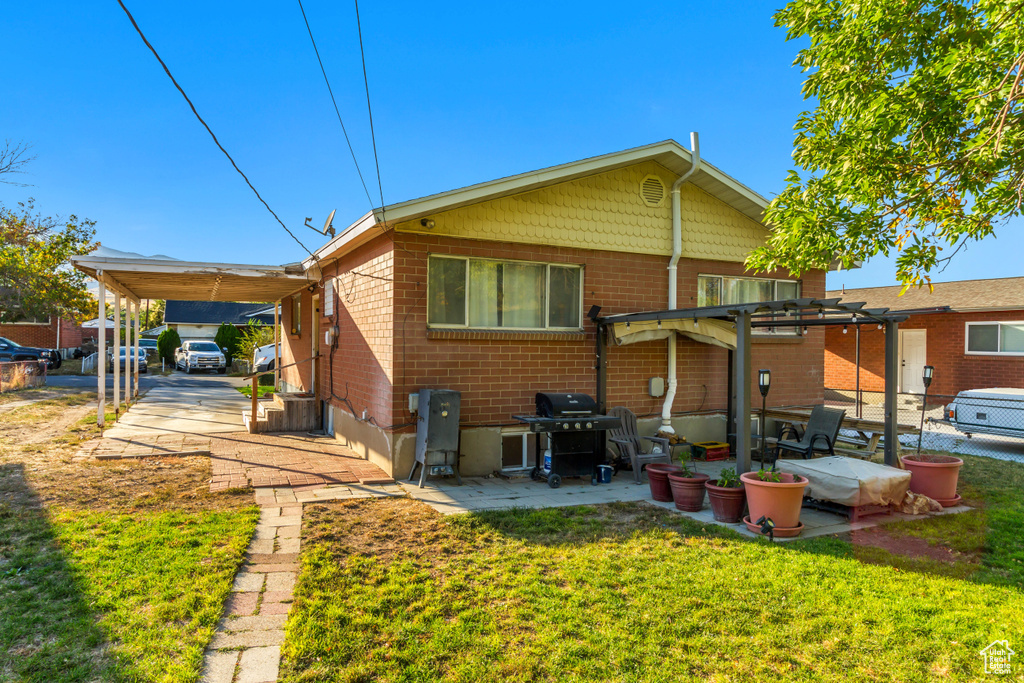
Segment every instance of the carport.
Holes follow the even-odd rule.
[[[123,389],[126,406],[138,397],[139,316],[141,299],[171,299],[217,301],[274,301],[275,355],[277,352],[280,300],[315,281],[299,263],[277,266],[183,261],[166,257],[149,257],[101,248],[94,253],[71,257],[73,266],[98,282],[98,319],[104,319],[107,289],[114,293],[114,335],[113,358],[119,359],[121,350],[120,335],[115,331],[121,328],[121,298],[126,299],[125,341],[127,346],[134,349],[135,368],[126,367]],[[106,363],[104,358],[97,358],[98,425],[103,426],[106,400]],[[119,362],[113,362],[113,404],[119,410],[121,385]],[[100,326],[98,340],[99,354],[106,354],[106,328]],[[275,387],[279,384],[280,361],[275,362]]]

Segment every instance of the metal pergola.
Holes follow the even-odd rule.
[[[886,465],[897,466],[898,458],[897,425],[898,325],[909,317],[908,313],[884,308],[868,309],[863,302],[845,303],[838,299],[821,299],[801,298],[795,299],[744,304],[711,306],[684,309],[653,311],[605,316],[591,315],[597,326],[597,398],[601,412],[606,411],[607,369],[607,339],[610,326],[655,322],[669,327],[679,321],[706,319],[726,321],[735,325],[736,337],[735,350],[729,349],[730,398],[727,409],[730,434],[734,432],[737,460],[736,468],[739,473],[750,471],[752,438],[750,425],[751,403],[751,332],[755,328],[802,327],[875,324],[885,330],[884,401],[884,456]]]

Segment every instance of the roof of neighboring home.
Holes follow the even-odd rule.
[[[245,325],[253,318],[265,323],[273,323],[273,316],[252,316],[251,314],[266,309],[270,304],[260,302],[254,303],[246,303],[202,301],[167,300],[164,315],[164,324],[220,324],[225,322],[235,325]]]
[[[826,298],[839,298],[847,302],[865,302],[867,308],[888,308],[894,310],[911,310],[947,306],[956,311],[1005,310],[1024,309],[1024,277],[970,280],[934,283],[932,292],[926,287],[909,289],[900,297],[901,285],[826,291]]]
[[[649,161],[657,162],[680,177],[692,166],[692,153],[674,140],[665,141],[515,175],[387,206],[383,210],[376,208],[342,230],[316,252],[318,257],[326,256],[370,233],[385,217],[389,225],[489,200],[513,195]],[[767,199],[701,158],[700,169],[687,181],[756,221],[763,222]],[[306,269],[314,265],[315,259],[311,257],[302,262]]]

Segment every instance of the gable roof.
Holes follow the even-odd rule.
[[[840,297],[846,301],[864,301],[869,308],[888,308],[894,310],[924,309],[947,306],[954,311],[1012,310],[1024,308],[1024,277],[969,280],[934,283],[932,292],[928,287],[908,289],[903,295],[898,295],[903,287],[899,285],[880,287],[826,291],[826,298]]]
[[[350,225],[315,252],[318,257],[323,257],[367,235],[386,218],[388,224],[411,220],[477,203],[509,196],[649,161],[657,162],[679,177],[693,165],[691,152],[672,139],[665,141],[515,175],[387,206],[383,210],[375,208]],[[758,222],[763,223],[767,199],[710,164],[702,156],[700,169],[687,181]],[[312,266],[316,260],[311,257],[302,264],[307,268]]]
[[[225,322],[236,325],[244,325],[254,318],[264,323],[273,323],[273,316],[251,315],[268,308],[271,304],[263,303],[244,303],[200,301],[167,300],[164,315],[164,324],[214,324],[218,325]]]

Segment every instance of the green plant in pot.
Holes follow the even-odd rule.
[[[726,523],[738,523],[742,521],[746,503],[746,493],[739,475],[733,469],[725,468],[721,471],[718,479],[714,481],[709,480],[704,483],[715,520]]]
[[[695,464],[692,460],[692,449],[690,449],[690,459],[685,454],[680,456],[680,463],[682,468],[680,472],[669,472],[668,478],[676,508],[690,512],[697,512],[703,508],[705,493],[705,483],[710,479],[708,475],[696,472]]]

